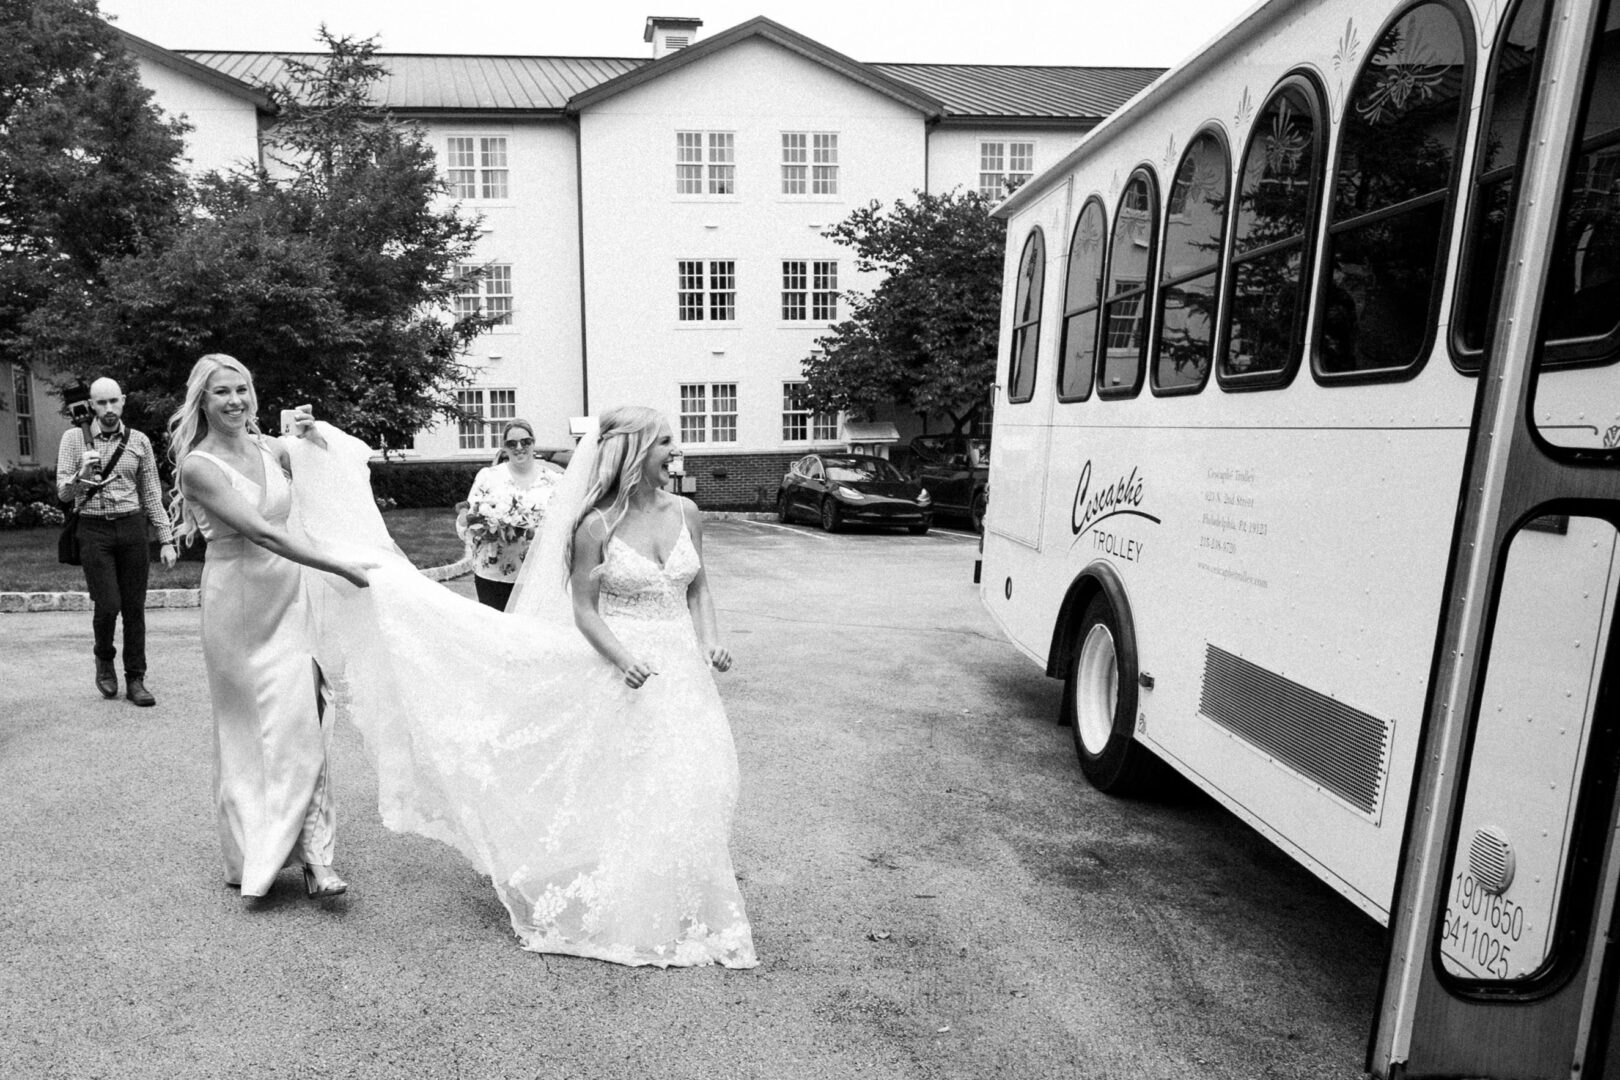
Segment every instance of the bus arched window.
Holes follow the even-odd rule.
[[[1542,311],[1542,337],[1550,344],[1549,359],[1610,363],[1620,356],[1620,4],[1610,0],[1584,90],[1574,163],[1569,167]]]
[[[1029,401],[1033,395],[1038,353],[1045,259],[1042,232],[1038,228],[1033,230],[1024,248],[1017,273],[1012,335],[1009,352],[1008,401],[1015,403]]]
[[[1456,162],[1472,83],[1472,31],[1464,32],[1456,12],[1445,3],[1429,2],[1409,8],[1376,42],[1358,76],[1345,108],[1333,185],[1324,263],[1325,285],[1318,298],[1321,309],[1316,323],[1318,372],[1325,376],[1409,373],[1419,367],[1431,347],[1445,271]]]
[[[1620,6],[1610,2],[1589,85],[1585,87],[1575,163],[1570,168],[1542,313],[1540,336],[1546,347],[1542,361],[1550,365],[1612,362],[1620,353],[1620,91],[1620,64],[1614,46]],[[1519,167],[1522,163],[1524,123],[1534,107],[1546,18],[1545,0],[1522,0],[1505,25],[1494,51],[1489,76],[1479,162],[1458,295],[1457,363],[1466,370],[1477,370],[1491,327],[1494,295]]]
[[[1229,189],[1230,165],[1225,143],[1215,132],[1203,132],[1191,142],[1172,181],[1165,224],[1165,237],[1152,382],[1154,390],[1161,393],[1194,392],[1203,385],[1209,372],[1213,349]]]
[[[1102,309],[1103,356],[1097,393],[1105,397],[1130,397],[1139,392],[1147,347],[1149,300],[1154,286],[1154,254],[1157,245],[1158,205],[1157,190],[1151,173],[1143,168],[1133,173],[1125,188],[1116,213],[1113,235],[1109,245],[1108,270]]]
[[[1234,387],[1283,385],[1291,377],[1301,353],[1312,226],[1316,218],[1323,153],[1320,96],[1312,83],[1297,75],[1284,81],[1258,116],[1241,164],[1233,248],[1228,277],[1227,341],[1219,369],[1224,384]]]
[[[1091,395],[1095,365],[1098,316],[1102,292],[1102,277],[1106,240],[1106,212],[1100,200],[1094,197],[1083,206],[1071,239],[1066,275],[1064,309],[1057,388],[1059,401],[1083,400]]]
[[[1492,54],[1468,225],[1465,231],[1458,287],[1456,344],[1461,368],[1477,371],[1489,326],[1497,270],[1523,147],[1524,125],[1533,104],[1545,13],[1544,0],[1524,0],[1510,18],[1505,20]]]

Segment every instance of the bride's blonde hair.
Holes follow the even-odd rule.
[[[645,465],[665,418],[658,410],[640,406],[621,406],[604,411],[599,418],[596,455],[587,490],[574,525],[575,529],[593,512],[600,511],[607,531],[604,540],[612,535],[628,511],[630,499],[643,483]],[[571,561],[571,545],[567,555]]]
[[[183,544],[189,544],[196,534],[196,522],[186,514],[185,500],[180,486],[181,470],[185,458],[210,432],[202,404],[209,380],[214,373],[222,369],[235,372],[243,378],[248,388],[247,431],[255,435],[261,433],[257,423],[258,403],[251,373],[241,362],[224,353],[203,355],[194,365],[188,377],[184,401],[171,416],[167,425],[169,457],[173,463],[174,481],[169,504],[169,516],[175,527],[176,538]]]

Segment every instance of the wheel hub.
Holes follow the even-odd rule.
[[[1081,646],[1078,664],[1075,698],[1076,728],[1082,744],[1088,753],[1095,756],[1103,752],[1111,736],[1118,697],[1117,653],[1113,636],[1106,626],[1099,624],[1091,628]]]

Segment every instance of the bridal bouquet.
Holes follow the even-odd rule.
[[[542,508],[517,493],[501,499],[483,499],[469,503],[466,520],[468,539],[475,545],[493,541],[509,544],[520,539],[532,539],[540,523]]]

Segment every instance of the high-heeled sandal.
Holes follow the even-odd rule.
[[[334,876],[324,885],[318,885],[312,867],[307,863],[302,866],[307,895],[311,898],[325,898],[339,895],[345,893],[348,887],[348,883],[339,877]]]

